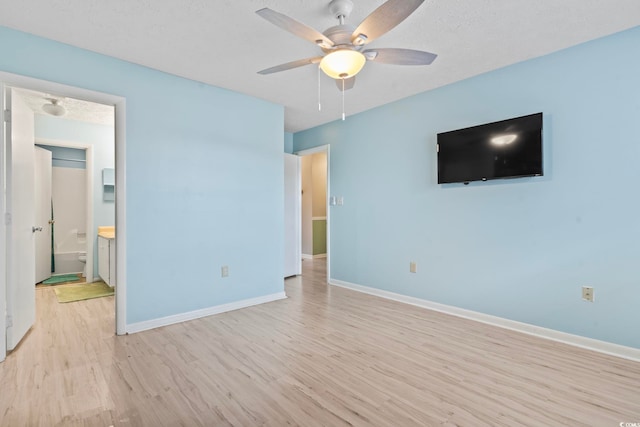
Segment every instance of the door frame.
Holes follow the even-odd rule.
[[[86,158],[85,164],[86,202],[85,210],[86,214],[86,228],[87,232],[86,247],[86,280],[91,282],[95,278],[93,265],[94,253],[93,243],[97,237],[97,232],[94,228],[93,215],[93,191],[94,179],[93,172],[94,168],[93,161],[93,147],[88,143],[41,138],[35,137],[35,144],[72,148],[85,150]]]
[[[328,282],[331,277],[331,222],[330,215],[331,217],[330,193],[331,195],[330,186],[330,144],[327,144],[308,149],[297,151],[292,153],[301,157],[318,153],[326,153],[327,162],[326,179],[326,205],[327,253],[327,273],[326,277]],[[300,230],[299,229],[300,237],[302,234],[302,223],[300,220],[299,224]],[[299,168],[299,174],[301,174],[301,168]],[[300,249],[301,251],[301,244]]]
[[[81,88],[6,72],[0,70],[0,88],[2,92],[2,114],[6,110],[4,93],[7,87],[16,87],[60,95],[113,106],[115,107],[115,141],[114,145],[115,153],[116,179],[116,237],[118,244],[116,256],[116,278],[117,288],[115,294],[115,332],[119,335],[126,334],[126,278],[126,138],[126,98],[116,95]],[[6,319],[4,315],[6,305],[7,273],[0,275],[0,315],[3,319],[0,323],[0,339],[3,343],[0,347],[0,361],[4,359],[6,352]],[[1,220],[0,235],[2,239],[0,246],[0,267],[6,272],[7,243],[5,221]],[[0,177],[0,188],[4,191],[0,200],[0,212],[3,217],[6,210],[6,177]],[[0,140],[0,153],[3,169],[3,175],[7,173],[5,153],[6,145],[3,131]],[[4,130],[4,118],[1,126]]]

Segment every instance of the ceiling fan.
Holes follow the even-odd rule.
[[[285,15],[268,8],[264,8],[256,11],[258,15],[277,26],[320,47],[325,55],[297,60],[262,70],[257,73],[264,75],[270,74],[312,64],[318,64],[324,73],[335,80],[339,89],[344,91],[353,87],[355,83],[355,76],[363,67],[367,61],[389,64],[404,65],[430,65],[438,55],[428,52],[397,48],[376,48],[363,50],[364,46],[394,28],[410,15],[422,4],[425,0],[388,0],[375,10],[356,27],[344,23],[353,8],[352,0],[332,0],[329,4],[329,10],[339,21],[339,25],[328,28],[322,33]]]

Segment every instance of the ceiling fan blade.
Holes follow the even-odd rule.
[[[355,76],[352,76],[352,77],[344,79],[344,91],[348,90],[353,88],[355,84]],[[343,79],[335,79],[336,84],[339,90],[343,92]]]
[[[381,36],[395,27],[399,24],[415,11],[425,0],[388,0],[374,11],[366,18],[360,24],[353,33],[351,39],[354,44],[359,45],[363,45]]]
[[[433,53],[422,51],[408,49],[394,48],[380,48],[378,49],[369,49],[362,52],[368,60],[380,63],[400,65],[429,65],[436,59],[437,55]]]
[[[268,8],[264,8],[257,11],[255,13],[282,29],[322,47],[331,47],[335,45],[330,39],[318,31],[299,22],[285,15]]]
[[[318,56],[318,57],[307,58],[294,61],[282,64],[269,68],[259,71],[258,74],[265,75],[287,70],[307,65],[317,63],[321,61],[322,57]]]

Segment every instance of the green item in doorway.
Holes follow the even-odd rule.
[[[79,281],[80,279],[77,274],[62,274],[64,275],[59,275],[50,277],[50,278],[43,281],[42,284],[49,285],[53,284],[57,284],[65,282],[68,282]]]
[[[62,286],[54,288],[57,298],[59,303],[65,303],[90,299],[114,295],[114,289],[105,283],[103,282],[93,282],[95,283],[79,284],[75,284],[66,286]]]

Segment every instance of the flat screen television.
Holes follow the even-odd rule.
[[[537,176],[543,176],[543,157],[542,140],[543,116],[541,112],[529,115],[437,134],[437,155],[438,183],[468,183],[472,181],[483,181],[497,179]]]

